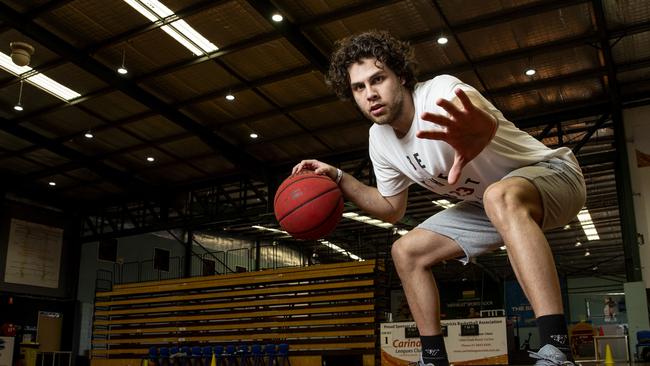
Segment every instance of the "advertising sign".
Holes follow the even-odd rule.
[[[496,317],[494,318],[483,318],[448,320],[442,320],[442,326],[445,331],[445,345],[450,362],[454,365],[508,365],[506,330],[506,321],[504,317]],[[418,360],[421,350],[420,339],[414,322],[381,323],[381,366],[405,366]]]

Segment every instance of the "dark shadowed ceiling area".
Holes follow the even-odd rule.
[[[176,228],[191,228],[211,233],[282,242],[318,252],[322,261],[350,260],[319,242],[294,242],[281,233],[252,227],[280,228],[272,215],[274,190],[301,158],[317,158],[339,167],[370,185],[375,183],[367,152],[368,123],[350,102],[339,101],[324,83],[324,74],[335,40],[360,31],[381,28],[414,45],[421,81],[439,74],[452,74],[478,89],[514,122],[550,147],[567,146],[574,150],[583,167],[588,189],[587,207],[599,238],[589,240],[579,220],[549,233],[559,270],[566,275],[626,275],[632,262],[625,241],[625,171],[622,129],[622,110],[647,104],[650,87],[650,2],[642,0],[542,1],[510,0],[306,0],[237,0],[233,1],[161,0],[51,0],[25,1],[3,0],[0,4],[0,55],[7,61],[11,42],[25,42],[36,48],[28,68],[13,70],[0,66],[0,188],[9,197],[34,201],[80,215],[82,241]],[[345,218],[328,240],[363,258],[388,258],[392,241],[443,207],[433,202],[443,198],[413,186],[405,219],[386,229]],[[479,269],[501,279],[512,276],[505,251],[497,251],[464,268],[451,262],[436,269],[444,279],[453,280]],[[44,76],[59,83],[72,97],[55,96],[39,85]],[[197,40],[179,31],[189,28],[203,37]],[[346,213],[362,213],[348,203]],[[273,14],[282,14],[282,22],[272,20]],[[129,71],[124,75],[116,71],[122,66]],[[13,110],[19,100],[24,110]]]

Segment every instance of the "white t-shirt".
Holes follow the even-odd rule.
[[[372,124],[369,135],[369,153],[373,163],[379,192],[386,197],[395,195],[408,188],[411,184],[416,183],[436,193],[463,200],[480,201],[486,188],[515,169],[555,158],[563,159],[580,174],[580,169],[576,159],[571,150],[566,147],[551,149],[527,133],[520,130],[475,89],[450,75],[440,75],[428,81],[416,84],[413,94],[415,109],[414,117],[411,127],[405,136],[398,138],[391,126]],[[457,183],[450,186],[445,178],[453,165],[455,150],[444,141],[420,138],[416,137],[416,131],[421,130],[443,129],[436,124],[420,119],[420,115],[426,111],[446,115],[446,111],[434,103],[439,98],[456,101],[460,107],[460,102],[453,92],[458,87],[465,91],[475,105],[490,113],[498,119],[498,128],[494,137],[484,150],[465,166]]]

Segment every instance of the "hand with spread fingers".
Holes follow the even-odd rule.
[[[453,147],[455,151],[454,163],[448,174],[448,180],[449,184],[455,184],[460,177],[463,167],[478,155],[489,143],[497,127],[497,119],[486,111],[474,105],[463,90],[457,88],[454,92],[463,105],[461,109],[448,100],[438,99],[435,103],[448,112],[449,116],[427,112],[421,114],[422,119],[444,127],[444,131],[434,130],[422,130],[417,132],[417,137],[444,141]]]

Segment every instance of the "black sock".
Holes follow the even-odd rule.
[[[573,361],[573,359],[569,343],[568,333],[564,314],[555,314],[553,315],[546,315],[537,318],[537,323],[540,334],[540,345],[550,344],[554,346],[564,353],[569,361]]]
[[[446,350],[444,342],[444,338],[442,334],[438,335],[430,336],[421,336],[422,354],[422,358],[425,364],[427,363],[431,363],[435,366],[448,366],[448,362]]]

